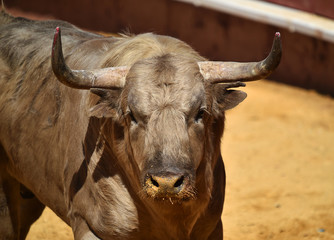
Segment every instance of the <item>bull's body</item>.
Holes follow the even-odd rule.
[[[63,47],[67,64],[73,69],[97,69],[115,66],[131,66],[143,59],[155,59],[155,66],[163,66],[159,74],[179,60],[182,65],[188,58],[195,62],[205,60],[183,42],[169,37],[147,34],[131,37],[107,38],[83,31],[67,23],[59,21],[34,21],[13,18],[1,12],[0,21],[0,239],[24,239],[30,226],[40,215],[45,205],[49,207],[72,228],[76,239],[222,239],[222,229],[221,216],[224,199],[225,179],[224,167],[220,153],[220,139],[223,132],[224,110],[237,105],[245,97],[238,94],[236,102],[221,100],[226,105],[218,115],[218,108],[204,118],[195,116],[193,122],[185,124],[179,108],[187,112],[188,105],[199,105],[196,96],[205,97],[205,107],[213,109],[217,99],[209,96],[218,92],[226,92],[190,79],[183,82],[164,76],[159,78],[159,83],[146,78],[126,84],[138,84],[125,90],[95,91],[97,95],[85,90],[74,89],[64,85],[57,80],[52,71],[50,57],[53,32],[58,25],[63,29]],[[178,188],[183,184],[187,190],[183,195],[155,189],[163,185],[168,176],[184,166],[186,172],[172,185]],[[123,116],[123,123],[113,115],[120,114],[125,98],[132,111],[137,112],[135,116]],[[142,155],[153,160],[149,163],[137,163]],[[142,76],[138,69],[134,68],[129,75]],[[144,128],[146,132],[144,141],[139,140]],[[170,115],[176,116],[174,121],[168,122]],[[145,113],[151,120],[142,120]],[[153,114],[160,111],[153,121]],[[185,136],[177,136],[185,130]],[[139,174],[146,170],[144,178]],[[134,98],[130,104],[130,95]],[[136,96],[145,96],[144,100]],[[197,115],[190,111],[189,115]],[[116,109],[118,103],[121,107]]]
[[[75,230],[79,228],[86,233],[91,228],[101,237],[117,239],[186,239],[197,232],[197,239],[207,239],[218,225],[215,236],[218,240],[221,233],[220,217],[223,202],[224,176],[223,164],[220,160],[216,167],[215,196],[211,199],[212,209],[208,209],[208,199],[202,199],[195,204],[181,207],[177,204],[170,206],[166,213],[153,209],[139,198],[131,178],[129,163],[120,161],[116,156],[121,153],[114,153],[110,142],[104,151],[102,159],[97,163],[89,158],[97,153],[94,149],[99,140],[99,131],[103,120],[89,118],[89,92],[68,88],[57,81],[51,70],[50,62],[51,47],[54,29],[58,26],[62,26],[64,43],[64,52],[68,55],[67,62],[74,69],[94,69],[104,67],[98,60],[103,58],[104,53],[102,44],[110,43],[111,47],[117,39],[111,38],[98,42],[102,37],[81,31],[63,22],[42,22],[16,21],[11,24],[2,26],[0,30],[1,73],[0,108],[0,139],[5,152],[1,152],[1,174],[8,178],[3,189],[9,188],[13,190],[12,195],[1,193],[1,201],[6,201],[10,197],[19,202],[13,208],[23,206],[23,211],[34,212],[34,206],[39,212],[43,209],[36,201],[48,206]],[[37,196],[38,200],[25,199],[19,194],[20,182]],[[8,231],[17,224],[16,219],[11,217],[6,224]],[[155,35],[139,36],[145,38],[160,47]],[[109,119],[108,123],[112,129],[110,135],[115,135],[113,122]],[[13,212],[23,219],[28,216],[20,215],[19,210]],[[197,216],[205,209],[205,218]],[[221,131],[216,131],[218,144]],[[124,49],[123,54],[127,51],[134,51],[134,49]],[[32,202],[33,206],[27,207],[28,202]],[[96,168],[93,164],[98,166],[93,172],[88,170]],[[1,205],[3,212],[7,205]],[[0,221],[6,220],[1,214]],[[144,47],[148,48],[152,47],[149,43]]]

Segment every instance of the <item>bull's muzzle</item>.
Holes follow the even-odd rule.
[[[177,202],[191,199],[195,198],[195,192],[189,177],[184,174],[166,173],[161,174],[147,174],[144,181],[144,189],[148,196],[153,198],[157,200],[162,200],[177,201]]]

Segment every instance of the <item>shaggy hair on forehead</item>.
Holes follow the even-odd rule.
[[[141,79],[147,82],[153,81],[158,87],[172,85],[170,84],[185,83],[187,81],[194,82],[191,80],[196,80],[203,79],[200,75],[197,63],[191,59],[190,60],[181,55],[169,54],[163,54],[165,55],[158,56],[140,61],[134,64],[129,74],[128,79]]]
[[[127,65],[130,66],[141,59],[145,59],[154,57],[161,56],[168,54],[176,54],[181,55],[185,58],[191,59],[195,61],[202,61],[205,59],[202,57],[187,44],[177,39],[167,36],[155,35],[151,33],[147,33],[134,36],[123,36],[119,38],[116,43],[112,43],[112,47],[107,54],[103,60],[104,64],[102,67]]]
[[[131,69],[128,75],[124,93],[122,94],[124,98],[123,101],[127,99],[130,105],[142,113],[148,114],[150,112],[154,109],[163,109],[169,106],[179,110],[185,113],[188,112],[190,107],[197,102],[199,97],[203,98],[204,92],[203,78],[199,72],[198,66],[196,62],[185,58],[182,56],[171,54],[166,54],[161,56],[145,59],[134,64]]]

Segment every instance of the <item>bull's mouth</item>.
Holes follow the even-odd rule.
[[[157,176],[147,175],[144,182],[143,187],[144,192],[145,192],[147,197],[151,198],[157,201],[164,201],[168,202],[172,204],[177,203],[181,203],[187,201],[196,199],[196,191],[194,187],[193,187],[189,178],[182,175],[170,175],[159,177]]]

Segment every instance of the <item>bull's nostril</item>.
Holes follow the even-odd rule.
[[[182,176],[175,182],[174,186],[175,188],[179,187],[183,184],[184,180],[184,176]]]
[[[150,178],[151,182],[154,186],[159,187],[159,183],[151,176]]]

